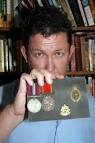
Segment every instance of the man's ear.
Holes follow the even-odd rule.
[[[21,48],[21,52],[27,64],[28,61],[27,56],[27,50],[23,45]]]
[[[70,60],[73,55],[75,51],[75,46],[73,45],[71,45],[70,49],[69,60]]]

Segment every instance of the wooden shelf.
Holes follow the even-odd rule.
[[[2,31],[6,32],[9,31],[9,28],[5,27],[7,28],[1,27],[0,28],[0,33]]]
[[[5,32],[9,32],[10,30],[17,31],[15,30],[20,31],[21,30],[20,27],[9,27],[3,28],[5,27],[0,27],[0,32],[3,32],[1,31]]]
[[[79,71],[77,72],[67,72],[67,75],[70,76],[94,76],[95,78],[95,71]]]
[[[3,38],[8,38],[17,39],[21,39],[21,29],[17,27],[13,28],[14,27],[10,28],[0,28],[0,36],[1,40]]]
[[[82,31],[87,32],[93,32],[91,31],[95,32],[95,24],[94,26],[90,26],[80,27],[73,27],[73,31],[76,32],[84,32]]]

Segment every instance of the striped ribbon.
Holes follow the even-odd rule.
[[[33,86],[29,86],[31,85],[27,84],[27,96],[34,96],[32,95],[36,96],[34,95],[39,96],[40,96],[44,94],[47,94],[52,93],[52,84],[49,84],[45,82],[44,85],[45,86],[39,86],[39,85],[36,81],[35,83],[34,81]]]

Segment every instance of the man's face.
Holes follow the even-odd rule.
[[[68,42],[67,37],[65,33],[57,33],[59,34],[55,34],[48,37],[44,37],[44,36],[40,34],[36,34],[35,36],[31,36],[29,42],[27,57],[27,61],[31,69],[34,68],[41,69],[45,69],[49,71],[49,72],[63,74],[61,75],[65,75],[67,68],[70,56],[70,46]]]

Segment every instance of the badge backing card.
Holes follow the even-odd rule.
[[[35,113],[31,112],[28,110],[28,119],[31,121],[38,121],[51,120],[66,119],[81,118],[85,118],[89,117],[89,113],[88,102],[86,94],[87,93],[86,89],[86,85],[85,80],[84,78],[76,77],[67,77],[62,80],[54,80],[53,85],[53,92],[50,94],[45,94],[38,96],[32,95],[34,96],[27,96],[27,106],[31,99],[36,100],[34,99],[38,99],[39,102],[40,100],[41,105],[40,110],[39,110],[36,112]],[[47,99],[46,103],[47,108],[46,106],[45,108],[43,104],[45,104],[44,102],[45,97]],[[50,105],[48,101],[49,100],[51,101]],[[71,94],[73,94],[73,90],[74,92],[74,96]],[[74,91],[74,89],[75,89],[77,90]],[[52,107],[47,107],[49,106],[51,106]],[[50,98],[47,98],[48,97]]]

